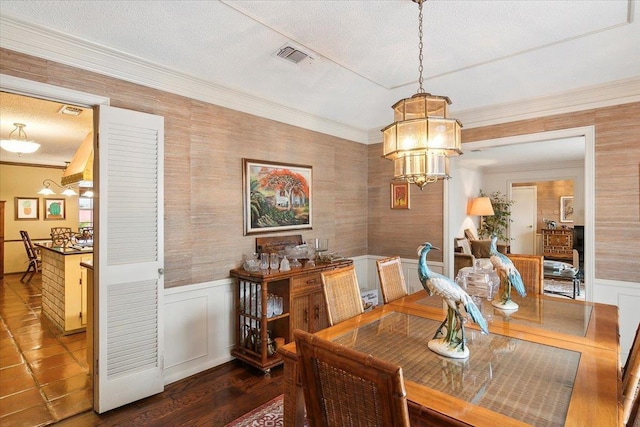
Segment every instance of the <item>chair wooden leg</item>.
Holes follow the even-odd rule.
[[[27,269],[24,273],[20,280],[21,282],[26,284],[30,282],[33,276],[37,271],[37,265],[36,265],[32,262],[30,262]],[[27,275],[29,275],[28,279],[25,282],[24,280]]]

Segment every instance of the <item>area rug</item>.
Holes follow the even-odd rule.
[[[550,279],[544,279],[544,290],[545,295],[562,297],[564,296],[557,293],[559,292],[567,296],[572,297],[573,293],[573,286],[572,282],[568,281],[561,281]],[[584,288],[584,283],[581,283],[580,288],[580,295],[575,296],[577,300],[584,300],[585,291]]]
[[[283,395],[281,395],[251,411],[241,417],[226,425],[225,427],[272,427],[283,426]]]

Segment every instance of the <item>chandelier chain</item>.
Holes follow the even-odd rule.
[[[418,43],[419,51],[419,86],[418,93],[425,93],[423,86],[423,4],[424,0],[418,0],[419,8],[419,45]]]

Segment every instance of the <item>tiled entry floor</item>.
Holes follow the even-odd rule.
[[[86,360],[86,336],[85,332],[65,336],[45,318],[41,317],[41,276],[38,272],[28,285],[20,282],[21,274],[5,275],[0,282],[0,423],[3,427],[34,426],[47,425],[92,408],[92,385],[88,373],[88,366]]]

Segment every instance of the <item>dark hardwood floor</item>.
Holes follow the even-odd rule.
[[[267,376],[239,361],[235,360],[169,385],[164,392],[102,414],[91,411],[80,414],[56,423],[55,427],[74,427],[107,426],[138,427],[146,426],[161,427],[197,427],[224,427],[230,422],[276,397],[284,392],[283,366],[273,368]],[[426,427],[439,425],[454,426],[469,426],[427,408],[417,409],[419,416],[412,415],[411,426]]]
[[[232,361],[166,386],[164,392],[113,410],[103,414],[97,414],[92,411],[83,413],[57,423],[56,426],[74,427],[105,426],[223,426],[260,405],[283,393],[283,367],[272,368],[270,375],[265,376],[259,371],[239,361]]]
[[[87,372],[84,333],[63,337],[40,316],[41,298],[41,278],[39,272],[28,285],[19,281],[21,274],[6,275],[0,282],[0,427],[29,427],[50,425],[83,427],[98,426],[223,426],[284,392],[282,367],[273,368],[267,377],[260,371],[235,360],[168,385],[164,392],[102,414],[91,411],[91,384],[86,382]]]

